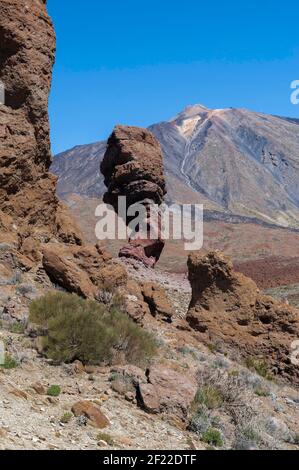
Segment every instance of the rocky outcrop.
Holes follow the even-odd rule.
[[[161,238],[160,215],[158,210],[155,223],[150,218],[150,211],[154,204],[159,206],[162,202],[166,193],[162,154],[160,146],[155,137],[147,130],[135,127],[116,126],[108,141],[107,151],[101,164],[101,171],[105,178],[105,183],[108,189],[104,196],[104,202],[113,206],[114,210],[118,212],[118,196],[126,196],[127,207],[140,202],[145,209],[145,233],[137,233],[121,251],[120,256],[139,260],[149,266],[154,266],[160,257],[164,244]],[[155,228],[156,238],[150,236],[150,229]],[[131,219],[126,217],[125,223],[129,223]]]
[[[159,285],[148,282],[142,285],[142,293],[145,301],[148,305],[151,313],[155,318],[159,318],[167,322],[171,322],[174,311],[173,307],[170,302],[167,296],[165,289]]]
[[[109,289],[113,290],[125,285],[127,281],[127,275],[125,269],[118,264],[114,263],[108,253],[103,250],[99,247],[89,246],[65,246],[61,244],[47,244],[43,250],[43,266],[53,282],[70,292],[75,293],[85,298],[99,298],[101,289]]]
[[[48,110],[48,102],[55,49],[55,37],[51,21],[46,11],[46,1],[38,0],[28,0],[25,4],[17,0],[0,0],[0,41],[1,45],[0,64],[0,80],[5,88],[5,104],[0,106],[0,231],[4,230],[4,238],[10,229],[3,226],[2,219],[9,216],[13,226],[13,241],[20,251],[24,240],[30,237],[45,242],[54,239],[69,243],[81,243],[82,237],[79,230],[71,221],[56,195],[56,178],[48,172],[51,162]]]
[[[126,389],[131,390],[135,390],[137,402],[140,407],[149,413],[156,414],[160,413],[164,414],[180,423],[185,423],[188,415],[188,412],[194,400],[198,388],[196,380],[169,367],[164,365],[152,365],[145,373],[139,368],[132,366],[120,367],[116,368],[112,371],[117,384],[117,390],[124,394],[125,390],[121,387],[121,383],[125,384]]]
[[[111,424],[109,420],[100,409],[100,408],[89,401],[82,401],[74,404],[72,408],[72,413],[77,417],[85,417],[88,422],[93,426],[97,428],[101,429],[105,428]]]
[[[197,253],[190,256],[188,261],[189,277],[192,288],[192,298],[187,316],[187,320],[191,327],[199,333],[202,340],[208,344],[223,343],[224,347],[237,349],[244,358],[250,356],[264,360],[267,364],[271,372],[279,377],[287,379],[299,385],[299,367],[291,363],[292,343],[299,338],[299,311],[260,293],[254,281],[234,271],[231,261],[218,252],[213,252],[203,256]]]

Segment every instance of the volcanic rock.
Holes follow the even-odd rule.
[[[149,413],[157,414],[164,413],[169,417],[174,418],[181,423],[186,421],[188,413],[197,392],[197,384],[195,379],[164,365],[157,364],[153,366],[144,373],[141,369],[132,366],[118,367],[112,371],[127,384],[127,387],[131,386],[135,388],[138,405]]]
[[[141,261],[148,266],[154,266],[158,260],[164,247],[164,242],[161,237],[160,214],[154,206],[159,206],[163,202],[166,191],[162,152],[159,144],[155,137],[147,130],[135,127],[116,126],[108,141],[107,151],[101,164],[101,171],[105,178],[105,183],[108,189],[104,196],[104,202],[111,205],[117,213],[119,212],[118,201],[120,196],[126,197],[127,208],[136,203],[142,204],[145,210],[145,216],[144,220],[145,228],[144,233],[140,230],[130,239],[129,244],[120,251],[120,257],[134,258]],[[150,211],[154,209],[156,216],[155,223],[152,219]],[[132,219],[125,215],[125,221],[127,225]],[[155,237],[149,235],[151,228],[155,230]]]
[[[81,401],[73,405],[72,410],[73,414],[77,417],[84,416],[89,420],[90,424],[97,428],[101,429],[105,428],[110,425],[110,421],[108,419],[98,407],[89,401]]]
[[[53,281],[70,292],[75,293],[86,298],[97,298],[100,290],[107,288],[113,289],[126,284],[127,280],[127,274],[124,268],[109,259],[109,255],[98,247],[91,246],[87,245],[82,247],[73,245],[66,246],[62,244],[55,243],[45,245],[43,251],[43,267]]]
[[[174,312],[173,308],[167,296],[164,288],[156,284],[150,283],[144,283],[142,287],[142,293],[145,301],[149,306],[152,316],[160,318],[170,323]]]
[[[0,106],[1,145],[0,150],[0,213],[10,217],[14,227],[13,232],[18,242],[18,248],[21,249],[23,243],[28,237],[45,242],[53,238],[69,243],[81,243],[82,239],[80,232],[67,215],[66,211],[56,196],[56,177],[49,173],[51,161],[48,110],[48,102],[55,49],[55,37],[51,21],[46,11],[45,0],[29,0],[24,3],[17,0],[0,0],[0,41],[1,45],[0,64],[0,79],[5,89],[5,104]],[[0,215],[0,230],[2,231],[2,215]]]
[[[189,277],[192,289],[192,298],[187,316],[187,320],[191,327],[199,333],[202,340],[208,344],[221,342],[228,348],[237,349],[244,358],[252,357],[261,359],[267,363],[270,372],[278,376],[299,384],[299,368],[291,363],[291,344],[299,338],[299,310],[278,302],[270,297],[261,294],[254,281],[234,271],[232,262],[219,252],[213,252],[203,256],[197,253],[190,256],[188,261]]]

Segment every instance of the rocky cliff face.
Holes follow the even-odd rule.
[[[150,210],[154,205],[158,206],[162,203],[166,193],[162,153],[159,143],[148,130],[135,127],[121,126],[116,126],[108,141],[107,149],[101,165],[101,171],[105,178],[105,183],[108,189],[104,196],[104,202],[113,206],[114,210],[118,213],[118,198],[122,196],[126,197],[127,208],[136,203],[142,204],[146,212],[144,233],[138,232],[125,248],[121,249],[120,256],[139,260],[152,267],[158,260],[165,245],[160,236],[159,213],[157,217],[156,239],[150,239],[150,231],[153,223],[150,219]],[[125,218],[125,223],[129,223],[131,219]]]
[[[51,21],[46,11],[46,1],[38,0],[28,0],[25,4],[17,0],[0,0],[0,80],[5,88],[5,105],[0,105],[0,230],[4,241],[8,236],[20,249],[26,239],[32,237],[39,241],[46,242],[54,238],[70,243],[81,243],[80,231],[74,226],[56,195],[56,179],[49,171],[51,160],[48,111],[48,101],[55,50],[55,36]]]
[[[265,362],[272,373],[298,384],[299,380],[298,367],[291,363],[292,343],[298,339],[299,333],[299,310],[278,302],[272,298],[261,294],[252,280],[234,271],[232,263],[219,252],[212,252],[204,257],[197,253],[189,257],[188,265],[189,271],[189,278],[192,288],[192,298],[187,316],[187,320],[191,327],[197,331],[204,342],[215,345],[221,343],[228,349],[238,350],[243,358],[252,357],[254,361],[259,360]]]

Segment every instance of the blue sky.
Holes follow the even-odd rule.
[[[143,126],[168,119],[190,104],[201,103],[210,108],[241,107],[262,112],[299,117],[299,105],[295,106],[290,103],[290,83],[299,78],[299,1],[257,0],[244,1],[203,0],[48,0],[48,10],[54,22],[57,36],[57,52],[50,103],[52,150],[54,154],[79,144],[90,143],[106,138],[116,123]]]

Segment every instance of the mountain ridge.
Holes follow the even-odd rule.
[[[151,125],[148,129],[156,136],[162,147],[169,194],[167,203],[203,203],[207,211],[218,212],[221,219],[225,213],[229,216],[238,216],[284,227],[299,228],[299,132],[297,119],[270,115],[234,108],[216,109],[212,110],[198,104],[188,106],[170,120]],[[78,146],[55,157],[52,170],[59,177],[58,192],[63,199],[72,193],[87,197],[101,198],[105,189],[99,167],[106,148],[106,141],[102,141],[91,144]]]

